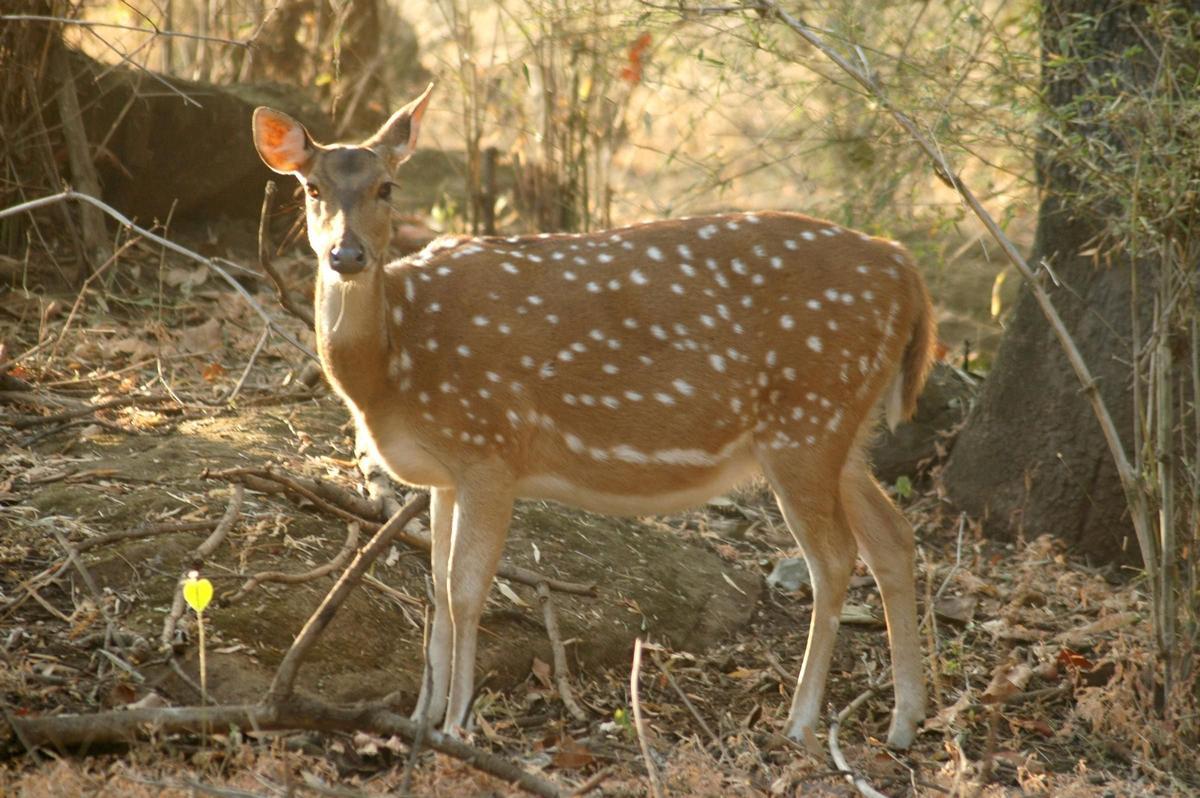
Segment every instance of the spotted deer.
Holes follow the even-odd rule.
[[[397,480],[431,490],[432,565],[435,607],[417,713],[453,731],[466,723],[473,686],[478,621],[505,542],[515,498],[548,499],[602,513],[629,515],[668,513],[696,505],[762,472],[809,564],[813,583],[813,609],[806,652],[786,725],[787,735],[812,742],[849,577],[860,549],[882,592],[893,665],[896,701],[887,742],[898,749],[911,745],[926,708],[915,600],[912,529],[871,475],[864,452],[880,408],[892,427],[912,414],[931,362],[935,328],[927,291],[910,257],[899,245],[803,215],[779,212],[739,213],[652,222],[598,233],[440,238],[416,254],[387,262],[391,207],[399,167],[414,150],[432,86],[360,144],[319,145],[297,120],[267,107],[255,110],[252,130],[259,155],[274,172],[295,175],[305,189],[308,238],[319,260],[315,292],[317,346],[326,375],[386,467]]]

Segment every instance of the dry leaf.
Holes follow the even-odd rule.
[[[179,333],[179,341],[181,349],[186,352],[193,353],[211,352],[221,347],[223,342],[221,324],[216,318],[211,318],[202,324],[183,329]]]
[[[996,671],[990,684],[980,697],[981,703],[1003,703],[1016,694],[1024,690],[1033,674],[1033,668],[1026,663],[1019,663],[1014,666],[1002,665]]]
[[[966,625],[972,621],[979,601],[978,597],[974,595],[966,596],[947,596],[935,600],[934,607],[935,613],[941,618],[956,623]]]
[[[1141,617],[1137,612],[1128,611],[1110,614],[1095,621],[1058,634],[1054,639],[1069,646],[1076,647],[1090,641],[1092,637],[1137,623]]]
[[[201,371],[201,375],[204,380],[211,383],[216,381],[225,375],[226,371],[224,367],[218,362],[213,361],[206,365]]]
[[[595,763],[595,758],[586,747],[567,735],[560,741],[557,752],[554,756],[552,762],[556,768],[569,770],[583,768]]]
[[[961,694],[954,704],[940,709],[934,717],[928,719],[924,725],[924,729],[932,731],[943,731],[951,729],[956,723],[958,716],[970,708],[973,700],[973,691],[967,690]]]
[[[531,671],[534,676],[542,686],[548,689],[552,688],[551,669],[549,664],[534,656],[532,660]]]

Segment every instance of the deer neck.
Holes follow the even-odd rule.
[[[338,392],[361,411],[365,410],[387,390],[387,368],[390,345],[389,326],[387,322],[388,302],[383,282],[383,269],[377,266],[351,279],[344,279],[328,268],[319,268],[316,283],[315,310],[318,351],[325,371]]]

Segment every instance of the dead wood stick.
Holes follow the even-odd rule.
[[[573,789],[569,795],[573,798],[576,796],[583,796],[592,791],[598,788],[603,781],[613,774],[613,765],[602,769],[594,774],[589,779]]]
[[[108,400],[95,405],[90,405],[76,409],[65,411],[49,416],[24,416],[8,421],[8,425],[16,429],[23,429],[35,426],[69,420],[89,415],[98,411],[143,403],[150,404],[175,401],[172,397],[165,395],[132,395]]]
[[[280,304],[284,309],[306,324],[309,329],[313,329],[315,325],[314,318],[311,312],[296,302],[287,288],[280,273],[274,268],[271,246],[268,220],[276,189],[274,180],[268,180],[265,186],[258,231],[258,255],[260,267],[270,278],[275,286]]]
[[[277,493],[289,490],[307,499],[330,514],[338,515],[337,511],[326,506],[331,504],[351,514],[352,518],[342,517],[349,521],[380,522],[380,517],[374,504],[326,480],[282,474],[270,467],[242,467],[213,472],[206,472],[204,476],[228,480],[246,481],[247,486],[259,491]]]
[[[555,684],[565,707],[572,717],[579,722],[585,722],[589,719],[587,715],[574,699],[570,686],[567,658],[558,623],[556,610],[549,587],[544,581],[537,585],[537,595],[542,609],[545,626],[551,644],[553,659]]]
[[[858,696],[839,713],[830,723],[828,734],[828,744],[831,756],[837,768],[845,774],[845,779],[852,784],[864,798],[888,798],[885,795],[875,790],[865,778],[854,773],[847,763],[839,745],[838,738],[839,729],[859,707],[875,694],[875,688],[871,687]]]
[[[422,493],[410,499],[401,512],[394,516],[377,531],[366,547],[361,550],[328,593],[306,623],[284,657],[278,668],[267,693],[267,702],[278,703],[291,697],[299,669],[308,652],[332,619],[341,604],[357,584],[362,575],[378,556],[391,542],[396,534],[429,505],[429,494]]]
[[[663,798],[663,791],[651,753],[645,724],[642,715],[639,697],[639,682],[641,659],[643,643],[639,636],[635,640],[630,679],[630,697],[635,729],[637,734],[640,749],[646,768],[653,798]]]
[[[74,545],[76,552],[83,553],[91,549],[117,542],[140,539],[162,535],[183,532],[206,531],[214,528],[220,522],[212,520],[190,522],[162,523],[125,531],[112,533],[80,541]]]
[[[252,480],[246,483],[256,489],[261,489],[250,483],[255,479],[273,482],[306,499],[322,510],[351,522],[360,522],[365,530],[372,532],[379,528],[378,522],[372,519],[373,505],[355,496],[354,510],[343,506],[351,503],[347,500],[333,498],[337,493],[346,493],[329,484],[280,474],[271,469],[238,468],[206,473],[209,477],[232,480]],[[545,583],[554,591],[592,597],[596,595],[596,583],[576,583],[548,577],[526,568],[502,562],[497,571],[498,576],[536,588],[539,583]],[[401,529],[395,533],[395,539],[415,548],[431,551],[431,541],[427,535]],[[326,485],[323,490],[333,501],[316,493],[319,485]]]
[[[230,597],[223,599],[223,603],[228,604],[238,601],[262,583],[271,582],[289,584],[297,584],[313,580],[326,575],[332,571],[343,567],[356,549],[360,528],[359,523],[349,523],[347,537],[342,547],[334,557],[326,563],[304,572],[292,573],[277,571],[265,571],[254,574]]]
[[[240,282],[234,278],[228,269],[221,265],[218,258],[207,257],[137,225],[133,221],[110,205],[94,196],[68,188],[56,194],[42,197],[5,208],[0,209],[0,218],[21,213],[27,213],[42,207],[66,201],[78,201],[97,207],[124,227],[161,246],[184,257],[205,264],[233,289],[281,338],[314,361],[319,361],[318,356],[308,347],[298,341],[275,321]]]
[[[236,727],[258,731],[302,729],[320,731],[366,731],[382,736],[396,735],[408,741],[414,740],[418,723],[378,705],[334,705],[295,696],[285,702],[272,705],[264,704],[124,710],[91,714],[65,714],[42,717],[11,717],[9,721],[15,733],[31,747],[74,748],[131,741],[154,734],[202,733],[207,729]],[[517,764],[429,728],[423,735],[423,745],[455,758],[483,772],[514,785],[531,794],[551,798],[561,798],[563,791],[558,785],[523,769]]]
[[[187,565],[179,577],[174,592],[171,610],[164,620],[160,640],[164,649],[170,650],[174,639],[176,628],[185,611],[185,601],[182,589],[187,573],[200,567],[204,560],[211,555],[225,538],[239,516],[244,497],[244,486],[237,484],[234,488],[233,496],[223,516],[212,533],[190,553]]]
[[[656,665],[664,675],[668,683],[710,739],[711,743],[724,755],[725,751],[721,740],[712,730],[683,690],[667,666],[657,652],[652,650],[651,655]]]

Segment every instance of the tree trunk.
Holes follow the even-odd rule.
[[[1024,290],[976,408],[960,436],[943,474],[949,497],[967,512],[984,518],[986,533],[997,536],[1055,534],[1100,561],[1137,562],[1139,554],[1121,486],[1097,423],[1075,377],[1030,293]],[[1091,370],[1128,450],[1132,447],[1134,418],[1131,326],[1134,312],[1145,324],[1153,297],[1153,270],[1119,257],[1104,258],[1104,210],[1116,205],[1118,197],[1079,199],[1095,191],[1054,154],[1061,141],[1043,131],[1036,164],[1042,200],[1031,263],[1047,263],[1052,268],[1050,294]],[[1049,117],[1117,148],[1123,135],[1090,119],[1093,106],[1079,100],[1100,91],[1111,96],[1149,86],[1153,76],[1149,48],[1137,29],[1151,4],[1114,0],[1043,0],[1041,21],[1043,85]],[[1138,286],[1135,303],[1132,288],[1135,269]]]

